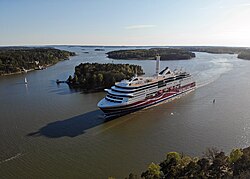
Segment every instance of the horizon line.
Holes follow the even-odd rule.
[[[151,45],[110,45],[92,44],[28,44],[24,45],[0,45],[0,47],[33,47],[50,46],[74,46],[91,47],[233,47],[250,48],[250,46],[239,46],[219,45],[185,45]]]

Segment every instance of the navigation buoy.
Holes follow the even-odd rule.
[[[173,111],[172,113],[171,111],[171,115],[174,115]]]

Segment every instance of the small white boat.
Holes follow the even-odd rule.
[[[26,78],[25,76],[24,83],[27,84],[28,83]]]

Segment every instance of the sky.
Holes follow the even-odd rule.
[[[250,0],[0,0],[0,46],[19,45],[122,45],[138,45],[153,46],[157,45],[161,46],[166,45],[202,45],[225,46],[246,46],[250,47]]]

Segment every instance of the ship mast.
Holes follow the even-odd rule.
[[[156,75],[158,79],[160,67],[160,57],[158,54],[156,57]]]

